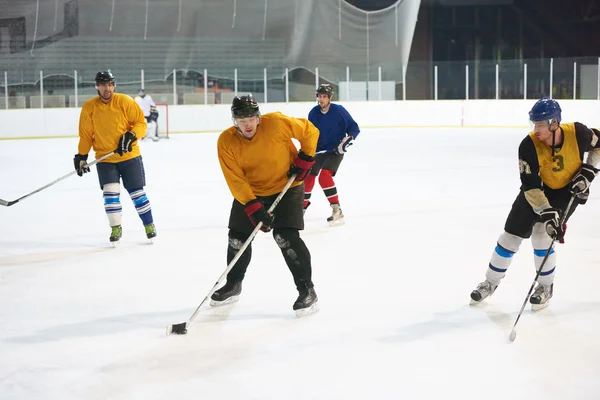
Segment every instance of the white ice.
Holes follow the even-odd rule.
[[[226,268],[227,219],[232,200],[216,159],[216,134],[174,135],[168,140],[141,143],[147,175],[147,189],[159,235],[153,245],[148,245],[140,221],[127,195],[122,195],[124,235],[120,249],[108,245],[109,231],[95,169],[81,179],[75,175],[13,206],[0,208],[0,399],[465,399],[600,399],[600,256],[599,252],[600,188],[570,221],[565,244],[559,245],[555,292],[549,308],[533,314],[528,306],[518,325],[516,342],[509,343],[508,335],[535,275],[530,241],[525,241],[497,292],[479,307],[468,306],[470,292],[483,280],[489,259],[519,187],[517,148],[526,131],[517,130],[467,129],[423,129],[401,130],[365,129],[349,151],[336,178],[346,225],[330,229],[325,221],[331,210],[317,184],[302,235],[312,254],[313,276],[322,311],[298,320],[291,309],[297,295],[290,272],[270,234],[260,233],[253,245],[253,256],[239,303],[223,309],[203,309],[185,336],[165,336],[166,325],[186,321]],[[71,171],[77,139],[0,141],[0,198],[11,201]]]

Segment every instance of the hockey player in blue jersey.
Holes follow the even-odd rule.
[[[327,220],[331,226],[344,224],[344,217],[341,209],[336,186],[333,178],[336,174],[347,150],[360,131],[359,126],[343,106],[331,103],[334,92],[330,84],[321,84],[317,89],[316,94],[319,104],[309,111],[308,119],[319,129],[320,134],[317,146],[317,153],[315,163],[305,181],[304,211],[310,204],[311,193],[317,177],[319,177],[319,183],[332,208],[332,215]]]

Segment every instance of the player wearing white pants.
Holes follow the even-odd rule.
[[[147,132],[147,136],[151,138],[154,142],[159,140],[158,133],[158,127],[157,120],[159,115],[155,103],[150,95],[146,95],[145,91],[143,88],[139,90],[138,94],[135,98],[136,103],[139,105],[143,112],[146,119],[148,125]]]

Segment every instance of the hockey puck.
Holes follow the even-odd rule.
[[[514,330],[512,330],[509,336],[509,340],[512,342],[514,342],[516,338],[516,331]]]
[[[167,331],[167,335],[172,334],[184,335],[187,334],[187,330],[186,325],[188,325],[184,322],[179,324],[174,324],[168,327]]]

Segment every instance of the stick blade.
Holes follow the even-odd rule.
[[[8,201],[1,199],[0,200],[0,205],[9,207],[20,201],[18,200]]]
[[[516,338],[517,333],[515,333],[517,332],[513,329],[510,334],[509,337],[510,342],[514,342]]]
[[[183,323],[168,325],[167,328],[167,332],[166,330],[167,335],[175,334],[179,335],[183,335],[187,334],[187,324],[188,323],[184,322]]]

